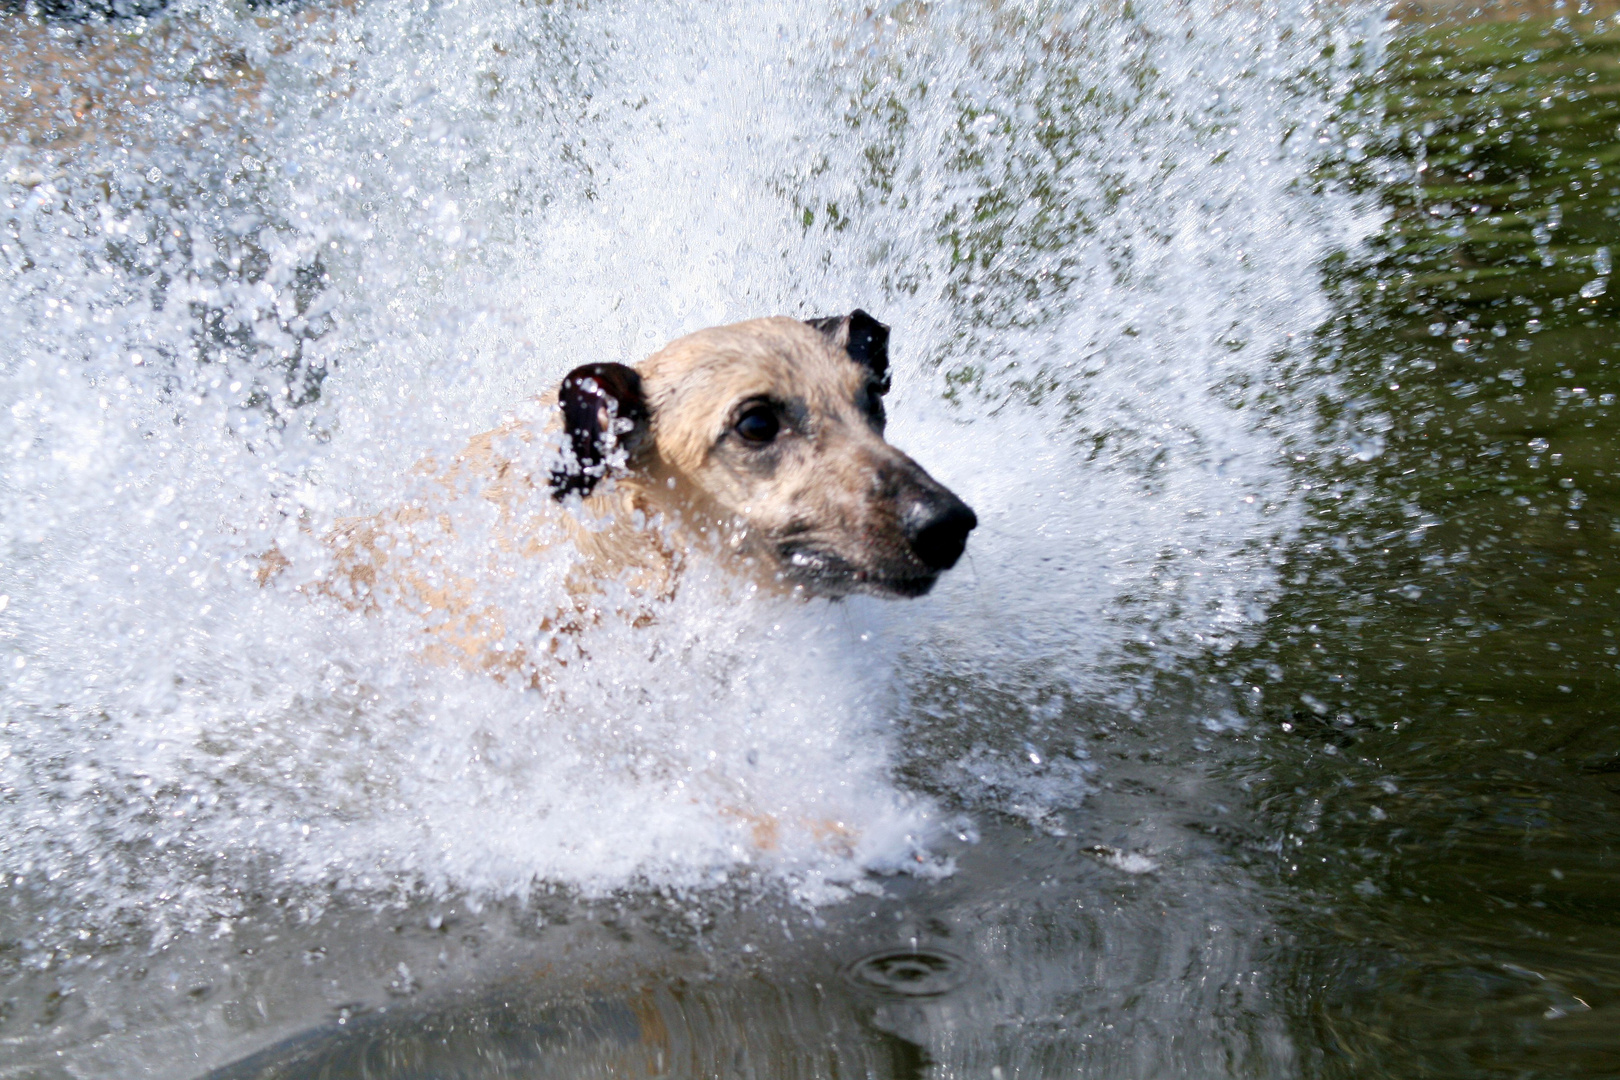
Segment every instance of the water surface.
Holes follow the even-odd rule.
[[[1620,247],[1616,33],[1591,10],[1391,25],[1370,5],[786,6],[439,5],[191,7],[106,24],[7,20],[1,320],[7,328],[0,578],[0,1060],[7,1076],[1094,1075],[1605,1075],[1618,1055],[1614,921],[1616,508],[1611,248]],[[254,580],[255,556],[276,540],[312,575],[325,522],[399,497],[409,465],[484,428],[583,358],[633,360],[687,329],[769,312],[814,316],[858,305],[895,326],[891,435],[980,511],[968,559],[924,602],[778,605],[702,572],[652,627],[601,626],[554,689],[525,693],[419,664],[409,618],[362,619]],[[771,851],[750,844],[738,801],[795,822],[843,820],[858,842],[830,847],[791,823]],[[512,602],[544,604],[555,568],[535,567]]]

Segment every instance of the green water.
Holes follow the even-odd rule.
[[[1620,240],[1620,35],[1605,22],[1536,20],[1431,28],[1400,37],[1365,99],[1385,111],[1390,139],[1373,151],[1395,216],[1370,262],[1337,268],[1342,303],[1329,360],[1361,394],[1360,411],[1391,419],[1380,448],[1362,433],[1365,458],[1318,470],[1317,526],[1287,568],[1288,589],[1246,671],[1265,695],[1265,749],[1240,770],[1257,797],[1260,842],[1236,846],[1275,871],[1305,945],[1289,965],[1304,1071],[1323,1076],[1620,1076],[1620,487],[1615,396],[1620,393],[1620,285],[1608,285]],[[1365,162],[1344,167],[1371,184]]]
[[[851,904],[798,931],[807,946],[773,945],[777,966],[760,977],[665,983],[643,1004],[517,1015],[507,997],[378,1032],[282,1049],[228,1076],[435,1075],[433,1062],[506,1061],[490,1075],[573,1074],[574,1067],[534,1049],[548,1039],[636,1047],[637,1011],[655,1013],[694,1074],[952,1076],[1000,1060],[999,1075],[1173,1074],[1338,1077],[1620,1077],[1620,541],[1620,465],[1613,452],[1620,364],[1610,266],[1620,255],[1620,33],[1586,18],[1578,30],[1547,19],[1405,30],[1346,112],[1375,118],[1364,152],[1325,171],[1324,182],[1351,182],[1392,207],[1393,221],[1368,252],[1329,268],[1340,312],[1321,332],[1321,357],[1351,393],[1322,407],[1343,432],[1344,454],[1300,460],[1312,486],[1315,524],[1289,554],[1284,591],[1259,642],[1209,669],[1213,681],[1240,686],[1255,723],[1217,775],[1199,777],[1201,749],[1168,745],[1163,725],[1123,734],[1073,839],[1043,836],[1018,823],[991,822],[948,883],[891,887],[886,900]],[[944,949],[963,936],[1000,943],[978,954],[993,992],[970,981],[943,1004],[873,1007],[840,981],[838,967],[895,924]],[[1234,947],[1219,921],[1222,903],[1271,913],[1276,931],[1252,946],[1258,986],[1200,986],[1198,957]],[[1087,856],[1116,828],[1182,849],[1184,870],[1139,885],[1112,877]],[[1156,1022],[1141,1001],[1187,999],[1229,1046],[1223,1060],[1175,1049],[1188,1032]],[[1020,986],[1059,986],[1047,1016],[1017,1007]],[[1290,1030],[1277,1040],[1253,1008],[1279,998]],[[629,1055],[591,1068],[663,1073],[666,1061]],[[1211,922],[1179,962],[1176,935],[1198,919]],[[1136,1070],[1116,1045],[1135,1040],[1141,1049]]]
[[[157,950],[107,948],[64,976],[0,940],[0,1080],[102,1075],[98,1065],[140,1050],[150,1075],[191,1076],[233,1059],[217,1077],[936,1076],[1620,1077],[1620,461],[1615,461],[1620,238],[1620,25],[1570,14],[1404,29],[1343,110],[1356,150],[1323,169],[1321,183],[1350,184],[1393,215],[1373,245],[1326,267],[1338,312],[1320,332],[1317,360],[1346,392],[1322,403],[1326,438],[1300,448],[1299,475],[1311,485],[1312,525],[1286,552],[1283,587],[1258,642],[1210,661],[1202,675],[1234,695],[1248,728],[1210,734],[1168,708],[1138,723],[1067,715],[1097,750],[1097,791],[1056,830],[985,812],[946,879],[883,879],[877,893],[815,911],[740,907],[693,912],[656,897],[532,910],[338,910],[309,926],[267,909],[239,919],[231,937]],[[954,759],[963,729],[919,722],[904,734],[921,761]],[[987,694],[972,713],[1017,747],[1028,714]],[[1155,852],[1156,870],[1124,873],[1120,852]]]
[[[1620,374],[1611,265],[1620,255],[1620,33],[1586,17],[1577,26],[1547,18],[1405,30],[1345,112],[1369,118],[1361,151],[1324,170],[1323,183],[1349,182],[1391,206],[1392,223],[1367,251],[1329,267],[1339,313],[1321,332],[1320,359],[1350,392],[1321,406],[1345,453],[1300,458],[1313,493],[1314,524],[1288,554],[1284,591],[1256,645],[1213,662],[1210,678],[1240,687],[1254,723],[1210,777],[1205,746],[1175,747],[1163,724],[1117,735],[1104,783],[1067,839],[992,820],[947,883],[890,885],[886,896],[793,924],[796,946],[769,935],[772,961],[759,971],[656,976],[642,995],[554,1007],[540,985],[513,984],[445,1011],[282,1046],[221,1076],[663,1074],[667,1043],[681,1075],[965,1075],[998,1061],[999,1076],[1121,1074],[1451,1077],[1620,1076],[1620,639],[1620,464],[1613,453]],[[983,976],[936,1000],[875,1005],[839,973],[852,957],[891,941],[891,926],[947,952],[975,940]],[[1123,881],[1090,857],[1117,831],[1183,854],[1155,880]],[[1250,943],[1255,984],[1202,985],[1203,958],[1240,947],[1230,924],[1267,911],[1276,931]],[[1214,1058],[1143,1003],[1186,1001],[1227,1055]],[[1267,1027],[1267,1001],[1282,1007],[1287,1033]],[[737,941],[716,930],[714,955],[736,954]],[[584,1064],[559,1047],[589,1046]]]

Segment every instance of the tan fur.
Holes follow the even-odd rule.
[[[779,551],[782,536],[804,537],[853,566],[892,560],[903,542],[889,472],[920,469],[882,439],[876,380],[830,336],[795,319],[774,317],[705,330],[677,340],[637,365],[650,415],[650,438],[631,463],[571,509],[550,497],[546,452],[559,426],[555,391],[539,402],[548,421],[513,421],[476,437],[448,464],[429,459],[416,467],[418,489],[402,504],[372,516],[342,520],[324,539],[333,556],[332,569],[313,587],[358,609],[398,603],[424,618],[424,658],[531,681],[539,675],[537,660],[512,643],[508,613],[487,601],[479,582],[510,558],[534,557],[565,538],[578,554],[568,580],[573,606],[541,621],[540,634],[580,627],[594,617],[602,583],[613,578],[648,603],[673,592],[689,553],[716,555],[765,588],[792,592],[796,587]],[[779,403],[786,421],[766,467],[761,453],[728,433],[740,407],[761,398]],[[484,517],[478,545],[460,543],[474,511]],[[879,574],[856,569],[848,592]],[[266,572],[277,573],[285,561],[273,554]]]

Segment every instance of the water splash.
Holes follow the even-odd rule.
[[[1053,761],[1000,764],[1051,700],[1134,707],[1145,670],[1168,670],[1231,647],[1262,614],[1275,583],[1271,555],[1302,520],[1285,448],[1311,431],[1313,386],[1284,381],[1327,310],[1316,267],[1379,224],[1375,210],[1314,176],[1368,29],[1339,7],[901,5],[864,9],[459,3],[242,12],[211,5],[89,31],[103,61],[87,101],[7,99],[26,124],[4,148],[0,230],[5,387],[0,657],[4,718],[0,859],[45,924],[199,926],[274,894],[317,908],[333,894],[520,896],[538,879],[597,893],[642,884],[695,888],[744,874],[813,902],[840,895],[873,870],[948,869],[927,853],[952,801],[1041,817],[1082,798],[1090,765],[1072,737]],[[452,448],[583,359],[635,360],[682,331],[764,313],[819,315],[860,305],[896,326],[892,438],[975,504],[983,521],[966,562],[927,602],[784,607],[700,580],[649,629],[605,624],[548,695],[421,666],[403,622],[352,615],[255,580],[256,555],[398,496],[401,474],[423,454]],[[897,781],[893,723],[903,716],[927,754],[928,794]],[[34,27],[31,64],[67,63],[61,35]],[[987,722],[947,686],[967,682],[1008,710]],[[780,823],[768,846],[753,834],[763,815]]]

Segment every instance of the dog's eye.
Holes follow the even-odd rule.
[[[760,404],[751,407],[741,415],[734,426],[735,431],[746,442],[758,445],[764,445],[774,440],[780,429],[780,423],[774,409],[770,405]]]

